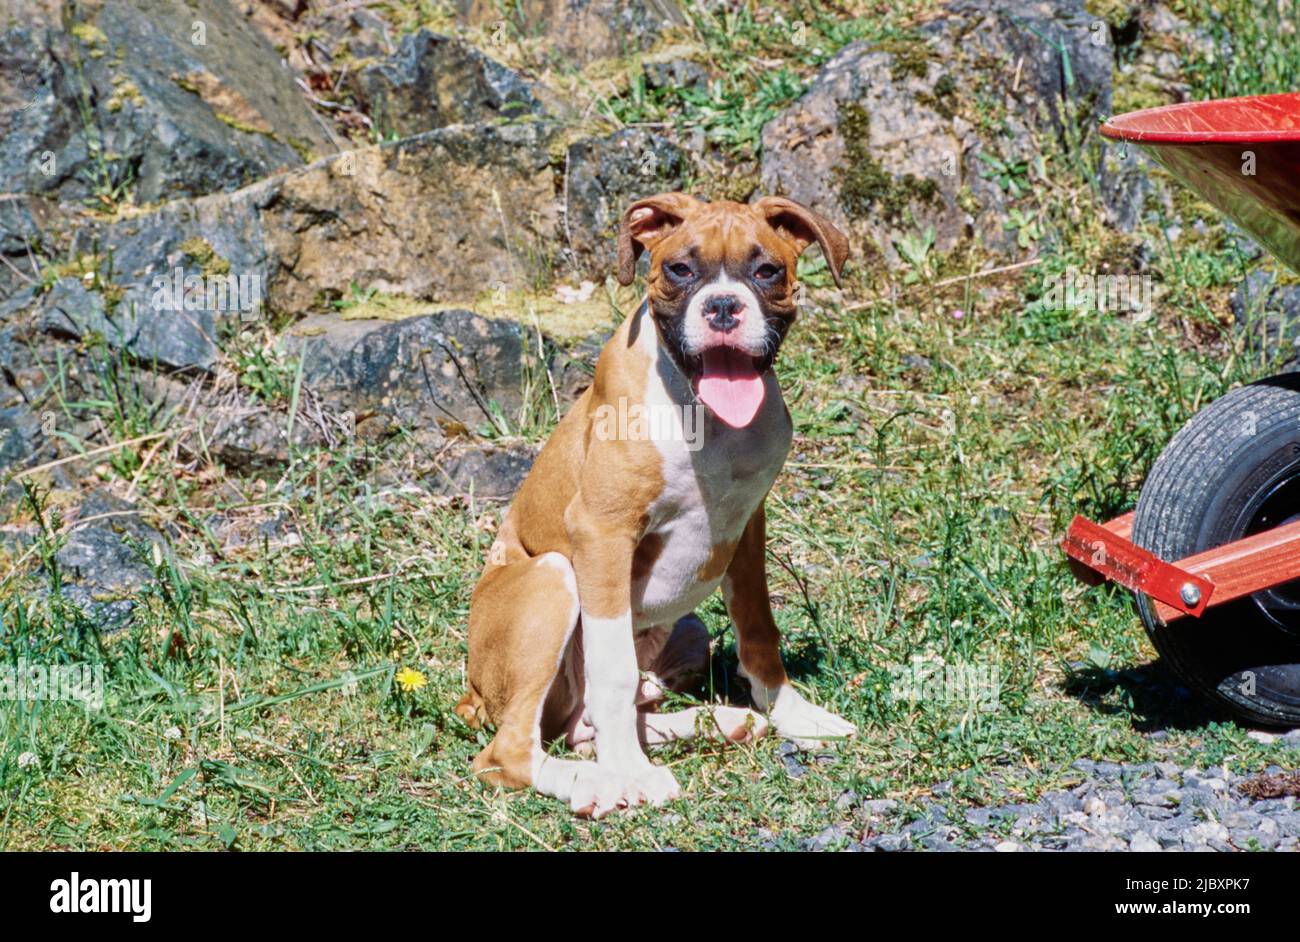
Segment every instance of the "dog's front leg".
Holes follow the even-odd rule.
[[[639,676],[633,633],[633,615],[631,605],[631,570],[639,533],[619,524],[611,515],[592,512],[583,501],[581,492],[566,511],[565,521],[572,548],[572,556],[580,601],[587,715],[593,729],[597,764],[626,779],[626,798],[629,804],[646,802],[656,806],[677,797],[680,788],[669,770],[651,763],[639,743],[637,700]]]
[[[771,725],[781,737],[792,740],[804,748],[817,748],[824,740],[848,737],[856,731],[851,723],[804,698],[788,681],[779,650],[779,630],[772,615],[765,570],[765,511],[761,503],[745,529],[722,583],[724,597],[737,634],[741,674],[750,682],[753,699],[759,708],[768,712]]]

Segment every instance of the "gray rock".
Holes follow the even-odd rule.
[[[1132,836],[1130,840],[1129,847],[1131,851],[1140,853],[1159,852],[1163,850],[1162,845],[1149,834],[1144,831],[1139,831]]]
[[[161,534],[141,520],[132,505],[103,491],[96,491],[85,499],[77,517],[88,522],[85,526],[75,526],[55,555],[60,575],[63,598],[74,604],[101,631],[112,631],[124,627],[135,607],[139,590],[153,581],[153,570],[147,555],[155,545],[165,549],[166,543]]]
[[[882,834],[863,842],[866,847],[882,852],[896,852],[906,850],[910,847],[911,841],[909,835],[887,834]]]
[[[893,799],[872,799],[862,802],[862,808],[867,814],[873,816],[881,816],[891,814],[897,810],[898,806],[898,802]]]
[[[350,86],[363,110],[370,115],[375,130],[384,135],[395,133],[403,137],[454,124],[477,123],[539,115],[544,111],[530,84],[520,76],[463,41],[421,29],[402,38],[398,51],[388,58],[366,66],[352,76]]]
[[[849,829],[843,825],[837,824],[825,829],[814,837],[805,842],[805,849],[815,851],[823,851],[843,844],[851,840]]]
[[[486,445],[458,449],[447,455],[440,455],[437,469],[426,478],[434,493],[450,495],[473,495],[476,499],[507,500],[513,496],[531,468],[536,452],[532,447],[523,445],[505,447]]]
[[[804,97],[763,127],[762,185],[765,192],[786,195],[818,210],[861,240],[867,254],[901,265],[897,241],[933,226],[935,250],[948,252],[965,239],[977,238],[993,249],[1013,251],[1015,237],[1004,228],[1008,207],[1022,194],[1024,181],[1001,180],[999,167],[1031,160],[1031,125],[1043,114],[1049,134],[1069,121],[1085,125],[1110,112],[1112,59],[1106,47],[1091,44],[1091,17],[1081,0],[1016,0],[1010,3],[957,2],[921,29],[921,39],[878,44],[854,43],[835,55],[814,79]],[[975,121],[995,108],[1006,133],[982,137]],[[980,91],[980,108],[972,110],[964,100],[977,87]],[[1063,51],[1069,56],[1071,81],[1066,83]],[[1057,105],[1061,96],[1071,104],[1067,112]]]
[[[1152,174],[1149,160],[1136,147],[1104,144],[1101,154],[1101,163],[1097,177],[1098,197],[1110,224],[1121,231],[1132,232],[1140,222],[1149,197],[1156,189],[1156,176]]]
[[[808,770],[798,759],[795,755],[783,755],[781,759],[787,775],[792,779],[796,780],[805,776]]]
[[[1144,782],[1136,788],[1132,794],[1132,800],[1139,805],[1146,805],[1169,808],[1177,805],[1182,799],[1181,789],[1168,780],[1159,780],[1152,782]]]
[[[272,46],[226,0],[109,0],[75,10],[68,32],[54,16],[38,15],[9,23],[0,40],[0,102],[0,174],[10,190],[57,194],[65,200],[105,200],[105,206],[129,196],[139,204],[236,188],[276,170],[301,165],[305,156],[335,149]]]
[[[91,251],[100,227],[71,207],[61,207],[52,199],[20,193],[0,193],[0,255],[5,258],[0,264],[0,322],[31,304],[34,296],[34,283],[40,280],[41,273],[35,266],[34,260],[40,258],[72,258]],[[0,118],[0,135],[3,128],[3,118]]]
[[[44,435],[40,418],[24,405],[0,408],[0,473],[19,471],[23,468],[54,457],[53,449]]]
[[[1194,787],[1183,788],[1181,795],[1181,800],[1178,806],[1181,810],[1193,811],[1200,810],[1216,813],[1220,812],[1225,806],[1223,798],[1212,789],[1198,785]]]
[[[690,163],[685,153],[668,139],[642,128],[628,128],[604,137],[582,139],[569,146],[564,187],[565,222],[564,231],[574,276],[600,282],[616,268],[616,238],[624,210],[633,201],[660,192],[678,190],[685,186]],[[643,257],[642,268],[649,262]]]
[[[1094,773],[1104,779],[1111,780],[1120,778],[1121,768],[1118,764],[1111,762],[1099,762],[1094,765],[1093,770]]]
[[[45,297],[41,307],[40,327],[53,335],[85,340],[95,334],[111,347],[123,349],[143,362],[179,369],[196,368],[206,370],[214,364],[217,353],[217,315],[213,310],[170,310],[143,303],[135,291],[128,300],[114,302],[111,312],[102,291],[88,289],[80,278],[64,278],[59,280]]]
[[[1172,808],[1153,805],[1143,805],[1139,807],[1139,812],[1151,820],[1165,820],[1174,817],[1176,813]]]
[[[303,340],[304,376],[333,411],[354,413],[357,433],[372,439],[399,428],[419,429],[452,423],[470,429],[492,422],[493,404],[506,416],[512,416],[522,402],[523,335],[517,323],[483,318],[467,310],[451,310],[389,322],[348,322],[347,329]]]

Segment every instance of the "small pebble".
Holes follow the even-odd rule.
[[[1163,850],[1163,846],[1150,835],[1143,831],[1139,831],[1132,836],[1129,848],[1131,851],[1144,853],[1155,852],[1159,852]]]

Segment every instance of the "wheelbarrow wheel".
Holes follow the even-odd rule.
[[[1133,527],[1134,542],[1171,562],[1300,518],[1300,374],[1282,374],[1230,392],[1195,416],[1172,440],[1158,459],[1140,495]],[[1186,617],[1164,626],[1157,618],[1150,598],[1139,594],[1137,603],[1144,626],[1159,654],[1186,683],[1250,723],[1268,726],[1300,726],[1300,583],[1300,579],[1206,610],[1201,618]]]

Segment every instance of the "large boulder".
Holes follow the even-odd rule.
[[[297,317],[351,295],[354,287],[426,301],[467,300],[493,287],[525,288],[549,270],[546,250],[556,233],[558,212],[549,151],[552,130],[542,123],[457,125],[393,143],[344,154],[230,193],[177,201],[107,224],[100,238],[114,251],[100,259],[94,277],[60,279],[42,301],[42,324],[49,332],[80,338],[92,332],[140,360],[175,369],[211,370],[217,359],[222,333],[269,314]]]
[[[440,428],[450,428],[456,434],[494,423],[497,414],[513,419],[522,402],[525,336],[517,323],[480,317],[470,311],[453,309],[388,323],[357,321],[328,324],[323,333],[300,340],[305,379],[329,410],[352,413],[356,433],[372,441],[399,430],[419,433],[425,441],[442,438]]]
[[[155,579],[150,557],[156,550],[165,552],[167,545],[163,535],[144,522],[132,504],[104,491],[96,491],[87,497],[78,511],[78,519],[87,521],[86,526],[75,525],[56,553],[63,598],[75,605],[101,631],[106,632],[125,627],[138,601],[138,593]]]
[[[1105,26],[1086,12],[1082,0],[1019,0],[997,5],[959,0],[910,39],[852,43],[829,61],[801,99],[766,125],[763,132],[762,184],[765,192],[788,196],[821,211],[858,238],[866,254],[898,262],[897,240],[934,227],[936,249],[946,252],[970,237],[1000,251],[1015,248],[1015,234],[1004,228],[1008,209],[1029,183],[1025,166],[1036,154],[1033,135],[1060,135],[1067,126],[1085,130],[1110,111],[1112,58],[1108,45],[1093,40]]]
[[[318,164],[277,180],[259,215],[273,269],[268,276],[268,302],[274,310],[299,313],[326,299],[346,297],[353,285],[424,300],[469,299],[492,287],[523,288],[549,273],[546,251],[553,239],[558,215],[549,147],[554,131],[543,123],[529,122],[499,125],[455,125]]]
[[[104,0],[99,4],[70,7],[62,18],[48,10],[27,9],[7,20],[0,35],[0,177],[11,191],[57,194],[62,199],[95,201],[107,208],[128,197],[138,204],[237,188],[258,178],[336,149],[326,128],[313,113],[277,52],[228,0]]]
[[[109,347],[126,350],[141,362],[173,369],[208,369],[214,364],[217,353],[217,311],[204,309],[186,310],[182,307],[163,308],[135,303],[114,303],[101,292],[89,289],[81,278],[64,278],[57,281],[43,299],[39,324],[42,329],[53,336],[82,340],[103,340]]]
[[[486,122],[502,118],[516,118],[540,114],[543,109],[530,84],[512,71],[461,40],[420,30],[403,38],[396,54],[354,72],[350,86],[361,108],[370,116],[375,130],[385,136],[395,134],[404,137],[453,124]]]
[[[613,270],[616,262],[616,238],[623,210],[635,200],[655,193],[680,189],[686,184],[689,168],[688,155],[666,138],[641,128],[628,128],[603,137],[584,138],[573,143],[568,150],[565,178],[565,234],[576,277],[600,281]]]
[[[522,0],[509,4],[506,14],[496,0],[456,0],[460,22],[494,29],[511,28],[524,37],[538,40],[539,49],[559,65],[579,68],[599,59],[623,56],[647,50],[670,28],[686,26],[687,20],[674,0]]]

